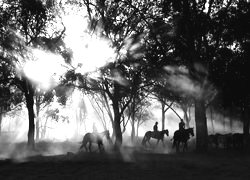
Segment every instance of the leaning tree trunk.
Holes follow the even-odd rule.
[[[206,114],[206,110],[205,103],[203,99],[196,99],[195,102],[195,113],[196,131],[196,150],[199,152],[203,152],[207,151],[208,143],[208,136],[207,125]]]
[[[34,118],[35,118],[33,106],[34,106],[34,91],[31,85],[27,82],[25,90],[26,105],[28,110],[29,123],[28,136],[28,147],[32,149],[34,149],[35,145],[34,135],[35,133],[35,129]]]
[[[188,109],[187,105],[183,105],[181,106],[184,114],[184,117],[183,118],[186,123],[186,128],[189,128],[190,126],[190,121],[188,115]]]

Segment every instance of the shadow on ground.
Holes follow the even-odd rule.
[[[22,159],[17,160],[10,157],[0,161],[0,179],[54,179],[58,178],[63,179],[105,179],[109,180],[130,179],[140,179],[144,180],[157,178],[158,179],[211,179],[249,179],[250,175],[250,156],[248,152],[240,152],[221,150],[213,150],[202,154],[198,154],[193,151],[182,153],[176,153],[164,150],[164,148],[144,148],[140,146],[135,147],[131,146],[126,146],[122,148],[121,152],[106,151],[104,154],[97,151],[90,153],[82,151],[78,153],[79,144],[70,142],[55,143],[43,142],[36,146],[39,150],[35,153]],[[23,150],[22,144],[16,145],[15,154]],[[56,148],[58,154],[51,154]]]

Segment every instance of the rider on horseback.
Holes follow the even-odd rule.
[[[181,121],[179,124],[179,129],[182,133],[184,129],[185,131],[185,124],[182,118]]]
[[[155,137],[158,131],[158,122],[155,122],[155,125],[153,127],[154,133],[154,137]]]
[[[155,122],[155,125],[153,127],[154,132],[157,132],[158,130],[158,122]]]

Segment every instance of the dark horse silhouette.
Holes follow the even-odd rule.
[[[106,139],[110,141],[111,142],[110,134],[108,130],[105,131],[100,133],[86,133],[83,138],[81,145],[79,149],[80,151],[84,146],[85,148],[85,150],[91,152],[91,147],[92,143],[94,143],[98,144],[98,148],[100,152],[103,152],[104,150],[103,144],[103,140],[106,136]],[[89,144],[89,145],[87,148],[87,144]]]
[[[189,129],[183,129],[182,131],[178,130],[177,130],[174,132],[173,141],[174,139],[173,144],[173,148],[176,147],[176,152],[179,152],[180,143],[184,144],[183,145],[183,152],[188,149],[187,145],[187,141],[190,139],[190,135],[194,136],[194,132],[193,128],[187,128]]]
[[[166,128],[166,130],[154,132],[152,131],[147,131],[144,136],[142,141],[142,145],[145,146],[146,146],[147,141],[150,146],[150,144],[149,140],[152,138],[157,139],[157,146],[160,140],[161,140],[164,147],[164,140],[163,142],[164,138],[164,134],[167,134],[165,135],[169,136],[169,132]]]

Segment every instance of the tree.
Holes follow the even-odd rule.
[[[149,107],[148,97],[149,93],[142,87],[138,86],[138,90],[135,94],[134,92],[131,102],[128,106],[124,114],[124,116],[125,114],[128,118],[127,122],[130,121],[132,130],[131,131],[131,141],[134,142],[136,134],[137,136],[138,134],[138,129],[142,122],[144,122],[145,121],[140,118],[144,117],[146,120],[149,119],[144,116],[142,116],[146,114],[146,112],[145,108],[148,107]],[[140,84],[134,84],[135,87]],[[137,78],[139,78],[138,76]]]
[[[107,122],[106,117],[107,115],[113,127],[114,120],[113,122],[113,116],[110,107],[109,103],[105,94],[90,93],[91,99],[91,104],[92,106],[95,110],[96,111],[99,118],[103,126],[104,131],[105,130],[109,129],[107,127]]]
[[[125,110],[131,102],[133,97],[138,91],[134,89],[138,86],[134,85],[137,84],[132,77],[133,74],[130,69],[125,66],[121,64],[120,65],[116,65],[116,63],[111,63],[108,67],[104,67],[101,71],[102,71],[101,76],[99,79],[91,79],[91,82],[88,82],[88,84],[84,84],[85,80],[81,79],[84,81],[79,81],[80,83],[79,87],[80,87],[86,90],[90,90],[101,93],[105,93],[105,96],[107,96],[112,104],[113,115],[112,117],[114,118],[113,125],[114,132],[116,139],[115,143],[115,147],[118,148],[121,146],[122,142],[122,133],[120,125],[122,121],[122,117]]]
[[[99,76],[98,78],[91,78],[91,73],[86,73],[85,75],[79,74],[75,74],[73,70],[68,72],[66,78],[73,86],[76,79],[79,84],[78,87],[82,88],[85,91],[91,91],[102,94],[106,102],[110,101],[112,103],[112,107],[107,109],[112,109],[112,117],[109,112],[111,118],[114,132],[116,138],[115,143],[115,147],[119,149],[122,143],[121,119],[125,110],[131,102],[133,97],[138,90],[135,85],[141,83],[137,78],[133,78],[139,75],[140,67],[136,66],[136,63],[142,60],[140,57],[141,52],[140,43],[138,42],[139,38],[143,32],[143,28],[142,25],[135,14],[134,10],[129,8],[126,2],[118,2],[83,1],[83,3],[87,9],[89,18],[90,30],[95,33],[100,37],[107,38],[111,41],[111,47],[115,49],[116,57],[114,60],[98,70]]]
[[[40,136],[40,112],[50,104],[53,100],[54,95],[53,90],[48,91],[36,90],[35,93],[34,97],[35,101],[34,103],[36,108],[35,107],[36,111],[36,124],[35,122],[36,131],[35,129],[36,135],[36,140],[39,140]]]
[[[42,1],[33,0],[31,1],[20,0],[16,1],[10,0],[12,1],[4,1],[2,6],[1,17],[2,21],[0,26],[1,30],[1,56],[3,60],[11,66],[5,69],[8,73],[4,80],[9,82],[9,85],[18,87],[24,95],[28,112],[29,121],[28,142],[28,147],[34,148],[34,136],[35,128],[34,121],[35,115],[33,107],[34,105],[34,98],[36,86],[26,74],[21,70],[17,70],[17,67],[21,65],[21,66],[29,59],[32,54],[32,48],[43,48],[47,50],[55,51],[56,49],[63,54],[66,54],[54,47],[59,47],[58,43],[62,36],[61,34],[56,37],[48,37],[47,25],[53,18],[52,12],[46,6]],[[51,42],[53,42],[53,46],[51,46]]]

